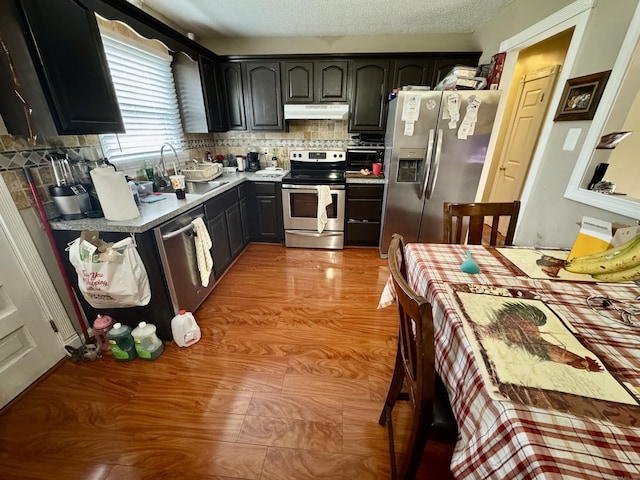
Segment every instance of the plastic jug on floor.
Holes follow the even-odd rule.
[[[143,321],[131,332],[134,340],[135,348],[137,354],[140,358],[148,360],[154,360],[160,356],[164,349],[164,346],[161,340],[157,337],[155,325],[147,323]]]
[[[136,356],[136,350],[134,344],[134,340],[131,334],[131,327],[116,322],[111,329],[107,333],[107,337],[109,341],[110,348],[114,358],[117,360],[124,361],[133,360]]]
[[[196,343],[201,339],[201,331],[199,326],[198,326],[192,313],[184,310],[180,310],[178,315],[173,318],[171,323],[172,335],[175,342],[179,347],[187,347]]]

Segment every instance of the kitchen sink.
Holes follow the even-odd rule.
[[[192,194],[201,195],[205,194],[230,182],[227,181],[220,181],[198,182],[194,182],[186,181],[186,193]]]

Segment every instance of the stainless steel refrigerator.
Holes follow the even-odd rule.
[[[406,242],[442,242],[443,202],[474,202],[500,97],[500,90],[427,91],[417,90],[401,90],[395,99],[390,100],[385,138],[384,174],[387,180],[383,205],[382,228],[379,247],[381,256],[385,258],[393,232],[402,234]]]

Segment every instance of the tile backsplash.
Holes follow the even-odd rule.
[[[268,149],[269,155],[261,155],[260,159],[263,166],[270,166],[273,153],[281,160],[288,161],[289,149],[345,149],[350,137],[347,121],[319,120],[297,120],[288,122],[288,132],[258,132],[232,131],[215,134],[215,151],[211,154],[227,156],[245,155],[249,151],[253,150],[263,154],[264,149]]]
[[[270,154],[261,156],[261,161],[266,166],[270,164],[273,153],[281,160],[288,160],[289,149],[345,149],[350,136],[347,121],[317,120],[288,121],[288,132],[256,132],[238,131],[210,134],[186,134],[184,144],[178,155],[181,165],[192,159],[203,160],[209,151],[214,156],[219,155],[228,156],[244,155],[253,150],[261,153],[267,148]],[[47,187],[53,183],[46,158],[49,153],[67,153],[71,160],[88,158],[95,159],[103,157],[98,135],[72,135],[53,137],[39,137],[34,141],[21,136],[0,135],[0,173],[18,209],[22,209],[35,206],[23,169],[27,167],[31,169],[40,197],[45,204],[51,201]],[[135,165],[122,168],[125,173],[133,177],[140,176],[142,165]],[[170,168],[173,162],[169,156],[167,164]]]

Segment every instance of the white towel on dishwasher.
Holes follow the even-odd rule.
[[[201,217],[198,217],[192,221],[195,236],[194,234],[194,240],[196,252],[196,258],[202,286],[207,287],[210,279],[213,263],[210,251],[212,244],[208,231]]]
[[[322,233],[326,224],[328,219],[327,216],[326,207],[332,204],[332,198],[330,188],[328,185],[320,185],[316,187],[318,192],[317,211],[317,229],[318,233]]]

